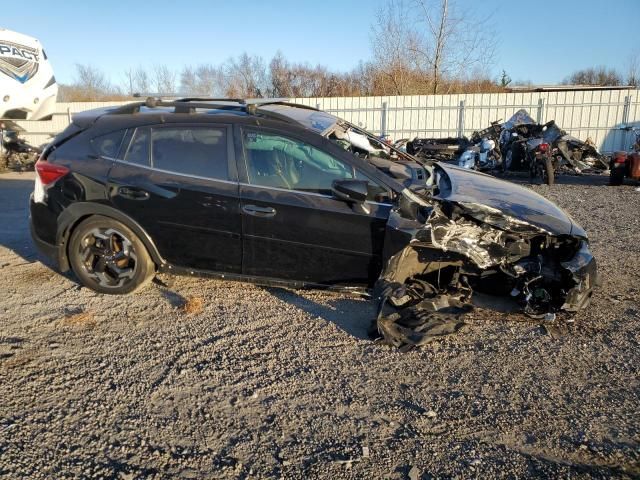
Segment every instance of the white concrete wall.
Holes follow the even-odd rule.
[[[383,116],[382,105],[387,103],[386,131],[393,139],[410,138],[417,136],[444,137],[458,135],[461,112],[460,104],[464,101],[464,134],[468,136],[474,131],[486,128],[492,120],[501,119],[506,120],[519,108],[526,108],[533,118],[544,122],[554,119],[558,125],[569,133],[583,140],[590,136],[604,152],[628,147],[632,135],[618,129],[624,123],[640,123],[640,90],[601,90],[596,91],[577,91],[521,93],[481,94],[322,98],[297,98],[290,101],[320,108],[366,128],[375,133],[381,133]],[[103,103],[60,103],[51,121],[23,121],[19,122],[28,132],[27,138],[37,144],[45,143],[51,136],[59,132],[67,126],[71,115],[88,109],[120,104],[128,102],[107,102]]]

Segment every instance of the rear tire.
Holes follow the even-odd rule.
[[[554,185],[555,181],[555,173],[552,159],[549,157],[545,157],[543,166],[545,179],[547,185]]]
[[[548,185],[554,185],[555,179],[553,162],[552,158],[546,157],[544,159],[540,159],[533,157],[530,163],[530,175],[531,183],[536,182],[538,177],[540,177],[540,181]]]
[[[108,294],[126,294],[134,292],[150,282],[155,272],[155,266],[141,240],[123,223],[105,216],[95,215],[80,223],[73,231],[70,238],[68,250],[68,256],[71,267],[82,284],[96,292]]]

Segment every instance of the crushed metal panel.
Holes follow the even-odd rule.
[[[427,203],[421,197],[419,204],[413,203],[414,194],[405,198],[390,214],[385,243],[401,244],[404,237],[406,246],[390,254],[376,285],[376,297],[380,303],[375,326],[386,343],[404,349],[426,344],[434,339],[457,332],[465,326],[464,316],[472,310],[472,297],[476,292],[485,296],[484,305],[489,306],[493,297],[497,305],[507,300],[518,304],[521,312],[533,318],[555,318],[556,311],[574,312],[587,306],[596,280],[596,265],[581,228],[575,228],[577,234],[552,233],[539,226],[506,214],[495,207],[478,203],[459,203],[433,198]],[[393,242],[394,235],[402,240]]]

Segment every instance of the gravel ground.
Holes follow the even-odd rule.
[[[42,265],[28,237],[26,203],[32,184],[30,173],[0,176],[0,326],[0,477],[15,478],[355,478],[509,477],[640,478],[640,301],[640,193],[635,186],[607,187],[605,178],[562,177],[560,185],[531,187],[564,207],[589,232],[604,281],[590,308],[569,321],[565,318],[544,326],[523,316],[476,309],[463,332],[406,354],[368,341],[366,331],[375,309],[366,299],[315,291],[294,291],[206,279],[164,276],[134,297],[100,296]]]

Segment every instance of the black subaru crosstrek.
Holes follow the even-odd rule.
[[[395,287],[396,305],[407,290],[429,296],[479,291],[514,299],[532,316],[562,310],[574,311],[587,305],[597,271],[584,230],[560,208],[527,188],[450,165],[418,159],[391,146],[353,124],[316,109],[279,100],[185,99],[170,101],[149,98],[144,102],[83,112],[46,148],[36,166],[37,178],[30,205],[32,237],[40,249],[52,257],[61,272],[71,268],[81,283],[101,293],[129,293],[146,284],[157,271],[198,274],[207,273],[226,278],[296,286],[371,287],[377,282]]]

